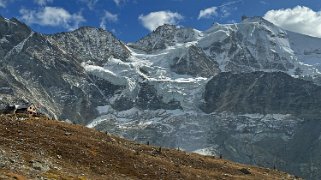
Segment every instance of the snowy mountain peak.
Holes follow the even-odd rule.
[[[1,16],[0,17],[0,29],[1,35],[7,35],[19,32],[26,32],[28,35],[31,31],[31,29],[25,24],[21,22],[15,18],[8,19]]]
[[[81,27],[73,31],[69,32],[70,33],[77,33],[81,32],[79,33],[90,34],[96,33],[101,34],[106,34],[112,36],[116,39],[117,39],[113,34],[113,33],[107,30],[105,30],[101,28],[94,27],[88,26],[85,26]]]
[[[204,38],[198,41],[197,46],[202,48],[207,55],[219,63],[221,71],[244,72],[261,71],[265,71],[269,72],[274,71],[281,71],[294,76],[296,71],[300,71],[302,75],[314,76],[319,74],[316,67],[312,67],[303,63],[304,59],[295,55],[295,50],[292,37],[289,37],[288,32],[260,17],[250,17],[248,18],[243,18],[242,23],[228,24],[215,24],[209,29],[204,32]]]
[[[96,64],[101,65],[107,62],[110,57],[114,57],[122,60],[123,61],[127,61],[127,59],[130,55],[130,52],[123,42],[119,40],[111,33],[100,28],[87,27],[83,27],[78,29],[71,32],[57,34],[49,36],[49,40],[68,53],[74,56],[76,56],[80,59],[86,59],[86,62],[90,62]]]
[[[27,25],[22,22],[21,22],[17,19],[13,17],[14,18],[8,19],[1,16],[0,17],[0,24],[8,24],[18,26],[24,26],[24,28],[30,29]]]
[[[175,25],[167,24],[163,24],[165,25],[162,25],[156,28],[153,32],[159,32],[170,31],[174,31],[178,29],[179,29],[179,27]]]
[[[320,137],[321,128],[320,117],[321,96],[320,87],[308,81],[299,80],[294,78],[303,78],[320,83],[320,74],[316,67],[321,58],[321,39],[288,32],[261,18],[253,17],[234,24],[217,24],[203,32],[190,28],[182,28],[171,25],[161,26],[137,42],[127,46],[110,33],[98,28],[84,27],[74,31],[46,36],[32,32],[29,28],[13,19],[0,18],[0,106],[7,103],[30,102],[42,105],[47,113],[57,117],[115,133],[121,133],[125,136],[165,146],[181,147],[190,151],[205,149],[221,152],[226,156],[244,162],[259,162],[255,157],[262,157],[262,164],[271,165],[271,159],[285,158],[281,160],[294,165],[291,170],[297,167],[305,167],[305,162],[311,162],[310,158],[297,163],[297,154],[309,154],[310,152],[301,148],[297,151],[288,151],[279,156],[274,149],[269,149],[271,142],[286,143],[290,146],[300,143],[313,142]],[[296,130],[296,126],[300,126],[301,117],[313,114],[318,126],[312,124],[301,130]],[[314,140],[301,140],[308,132],[316,132]],[[313,158],[321,157],[321,154],[313,154]],[[297,172],[311,172],[300,168]],[[312,147],[308,144],[301,147]],[[252,141],[248,147],[249,138]],[[320,149],[320,144],[314,149]]]
[[[243,16],[242,19],[242,23],[251,22],[256,22],[261,23],[259,22],[264,23],[268,23],[273,24],[262,17],[260,16],[255,16],[251,17]]]
[[[159,50],[163,50],[170,46],[174,46],[174,45],[182,43],[186,43],[198,40],[202,35],[203,34],[199,31],[191,28],[183,28],[172,25],[170,25],[166,24],[159,27],[145,37],[134,43],[129,44],[129,46],[134,48],[137,49],[142,50],[148,53]]]
[[[18,20],[14,18],[10,19],[11,20],[1,17],[0,18],[0,56],[6,58],[13,52],[17,50],[18,51],[22,48],[25,41],[32,33],[31,29],[23,23],[19,22]],[[0,62],[4,60],[1,57]]]

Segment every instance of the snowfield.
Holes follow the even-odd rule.
[[[159,111],[163,111],[166,117],[186,115],[186,112],[193,112],[193,114],[203,114],[199,108],[206,83],[211,79],[209,78],[178,74],[171,70],[171,66],[175,57],[182,57],[186,54],[189,47],[194,46],[203,49],[206,55],[216,60],[221,71],[232,71],[226,67],[231,61],[231,54],[227,54],[228,49],[220,54],[213,54],[210,49],[213,44],[225,42],[226,46],[221,48],[231,48],[228,43],[233,43],[228,39],[238,38],[242,38],[243,44],[237,44],[237,48],[235,54],[246,45],[248,52],[258,59],[259,68],[255,67],[247,67],[251,71],[263,71],[267,72],[280,71],[272,66],[266,68],[266,64],[273,64],[275,60],[275,54],[280,55],[279,63],[285,67],[290,67],[282,71],[297,78],[298,76],[295,71],[298,67],[301,71],[301,76],[309,76],[313,78],[321,73],[318,69],[321,62],[321,39],[310,37],[284,30],[261,18],[255,17],[246,19],[240,23],[223,25],[216,23],[210,28],[203,32],[193,29],[186,30],[182,29],[174,30],[175,37],[167,43],[165,48],[157,49],[149,52],[133,47],[126,46],[131,55],[126,62],[116,58],[111,57],[103,66],[94,65],[89,62],[82,64],[86,71],[94,75],[104,79],[116,85],[126,86],[126,89],[121,94],[135,99],[139,87],[139,83],[146,81],[156,89],[158,95],[161,96],[163,101],[167,103],[173,100],[179,101],[182,109],[177,112],[173,113],[167,110],[151,111],[149,113],[154,114],[159,114]],[[121,120],[121,122],[136,121],[140,114],[148,110],[131,109],[125,115],[121,112],[112,109],[110,105],[96,107],[102,116],[90,123],[88,127],[94,127],[111,116],[117,120]],[[162,41],[166,41],[166,37],[160,37],[155,33],[144,39],[139,42],[141,46],[150,46],[155,47]],[[165,34],[173,31],[173,26],[165,26],[163,32]],[[263,115],[242,115],[248,118],[262,118]],[[288,115],[269,115],[279,120]],[[268,56],[261,60],[262,53]],[[111,101],[120,96],[116,95]],[[158,118],[157,122],[162,122]],[[176,37],[178,33],[180,37]]]

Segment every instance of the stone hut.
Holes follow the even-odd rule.
[[[15,112],[17,114],[23,114],[36,115],[37,113],[37,109],[35,105],[31,104],[32,105],[21,105],[17,106],[17,108]]]

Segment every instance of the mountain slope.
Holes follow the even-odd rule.
[[[167,47],[172,46],[178,44],[186,43],[195,41],[200,38],[201,34],[201,32],[191,28],[179,28],[174,25],[170,25],[166,24],[159,27],[151,33],[145,37],[134,43],[130,43],[129,46],[134,48],[137,49],[142,50],[148,53],[152,53],[153,51],[162,50],[166,49]]]
[[[321,45],[320,38],[313,37],[296,33],[292,32],[287,32],[289,39],[290,44],[296,56],[305,63],[308,64],[313,65],[317,65],[317,67],[319,67],[321,56],[321,48],[320,50]]]
[[[308,51],[301,52],[298,44],[305,39],[312,42],[310,39],[289,33],[261,18],[246,18],[240,24],[226,25],[215,25],[208,30],[203,32],[188,28],[180,28],[170,25],[165,25],[158,28],[146,37],[128,47],[108,32],[101,29],[86,27],[70,32],[46,36],[31,31],[28,27],[14,19],[10,20],[2,18],[1,23],[3,29],[1,46],[5,57],[0,62],[3,64],[0,77],[4,87],[1,91],[4,97],[0,99],[5,102],[27,101],[42,105],[47,113],[63,119],[77,120],[86,123],[100,115],[97,108],[108,105],[119,110],[127,110],[135,107],[145,109],[150,106],[143,106],[135,102],[144,102],[141,92],[147,85],[149,93],[158,98],[151,98],[149,102],[157,99],[166,106],[159,106],[158,109],[167,109],[166,104],[170,106],[170,102],[176,102],[176,109],[199,111],[202,99],[201,95],[209,78],[225,71],[236,73],[259,71],[280,71],[307,79],[317,81],[319,73],[316,66],[306,65],[304,61],[299,59],[306,56],[295,56]],[[82,113],[80,117],[68,110],[69,104],[78,104],[74,107]],[[154,50],[145,50],[155,43],[160,44],[153,46]],[[73,94],[80,97],[77,101],[73,96]],[[313,39],[313,44],[317,44],[317,39]],[[8,38],[14,36],[17,40]],[[122,107],[122,102],[128,102]],[[318,50],[312,49],[317,54]],[[20,96],[20,100],[14,98]],[[90,115],[84,111],[90,111]]]
[[[113,57],[120,59],[124,61],[130,56],[130,53],[126,46],[115,37],[111,33],[104,30],[90,27],[83,27],[71,32],[57,34],[49,36],[49,40],[67,53],[77,58],[78,61],[83,62],[91,62],[95,64],[102,65],[108,61],[108,58]]]
[[[44,178],[65,179],[125,179],[218,179],[222,178],[231,179],[294,179],[295,177],[279,171],[255,167],[248,166],[213,157],[208,157],[190,153],[183,152],[171,149],[161,148],[144,145],[129,141],[113,136],[77,125],[72,125],[56,121],[48,120],[44,118],[36,119],[30,119],[22,117],[8,116],[1,115],[0,120],[0,178],[11,179],[17,178],[40,179]]]
[[[87,74],[85,70],[81,65],[77,57],[65,52],[67,51],[51,43],[46,36],[31,31],[23,24],[10,20],[2,19],[1,25],[6,26],[18,26],[16,29],[6,28],[6,34],[1,34],[3,38],[11,37],[13,36],[17,38],[21,36],[16,35],[17,31],[25,36],[16,41],[7,39],[8,40],[1,44],[1,47],[11,47],[5,53],[4,57],[0,59],[1,66],[2,92],[3,95],[0,100],[6,103],[14,103],[31,102],[43,107],[43,111],[51,116],[58,117],[65,119],[78,119],[80,123],[85,123],[85,121],[94,117],[97,112],[95,106],[106,103],[106,99],[100,97],[105,97],[111,94],[117,89],[122,87],[113,85],[97,77],[93,77]],[[96,86],[96,81],[104,81],[103,86],[98,88],[99,82]],[[104,87],[104,91],[99,89]]]
[[[310,82],[298,79],[295,79],[284,73],[278,72],[274,73],[256,72],[251,73],[238,74],[226,73],[222,73],[216,76],[207,83],[204,95],[204,99],[205,103],[203,107],[205,112],[210,113],[215,111],[219,112],[226,111],[247,114],[253,114],[257,113],[262,114],[291,114],[301,118],[310,119],[315,119],[320,117],[321,111],[319,108],[321,105],[321,87]]]
[[[109,32],[96,28],[84,27],[71,32],[49,35],[45,35],[34,32],[24,24],[15,19],[0,18],[0,65],[0,107],[10,104],[21,104],[27,102],[42,106],[41,110],[53,117],[82,124],[143,142],[149,140],[152,144],[171,147],[179,147],[188,151],[211,154],[222,154],[229,159],[269,167],[276,165],[284,170],[310,178],[321,179],[319,166],[315,167],[321,160],[316,148],[320,145],[319,120],[319,86],[321,77],[318,68],[320,39],[288,32],[259,17],[245,19],[239,23],[225,25],[215,24],[204,32],[193,29],[168,25],[161,26],[135,43],[124,44]],[[298,152],[302,154],[310,154],[309,159],[305,156],[296,157]],[[309,131],[309,136],[305,136],[304,131]]]

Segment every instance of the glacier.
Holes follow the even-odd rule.
[[[0,58],[0,104],[32,102],[42,107],[42,111],[52,117],[81,124],[106,132],[115,134],[144,143],[148,141],[153,145],[171,147],[202,154],[218,156],[220,153],[225,158],[240,162],[269,167],[275,166],[279,169],[313,179],[320,179],[321,147],[321,110],[321,93],[320,56],[321,39],[286,31],[260,17],[253,17],[234,24],[216,24],[204,31],[171,25],[163,25],[138,41],[126,44],[119,40],[111,33],[99,28],[83,27],[73,31],[49,35],[34,32],[24,24],[15,19],[0,19],[0,55],[7,58]]]

